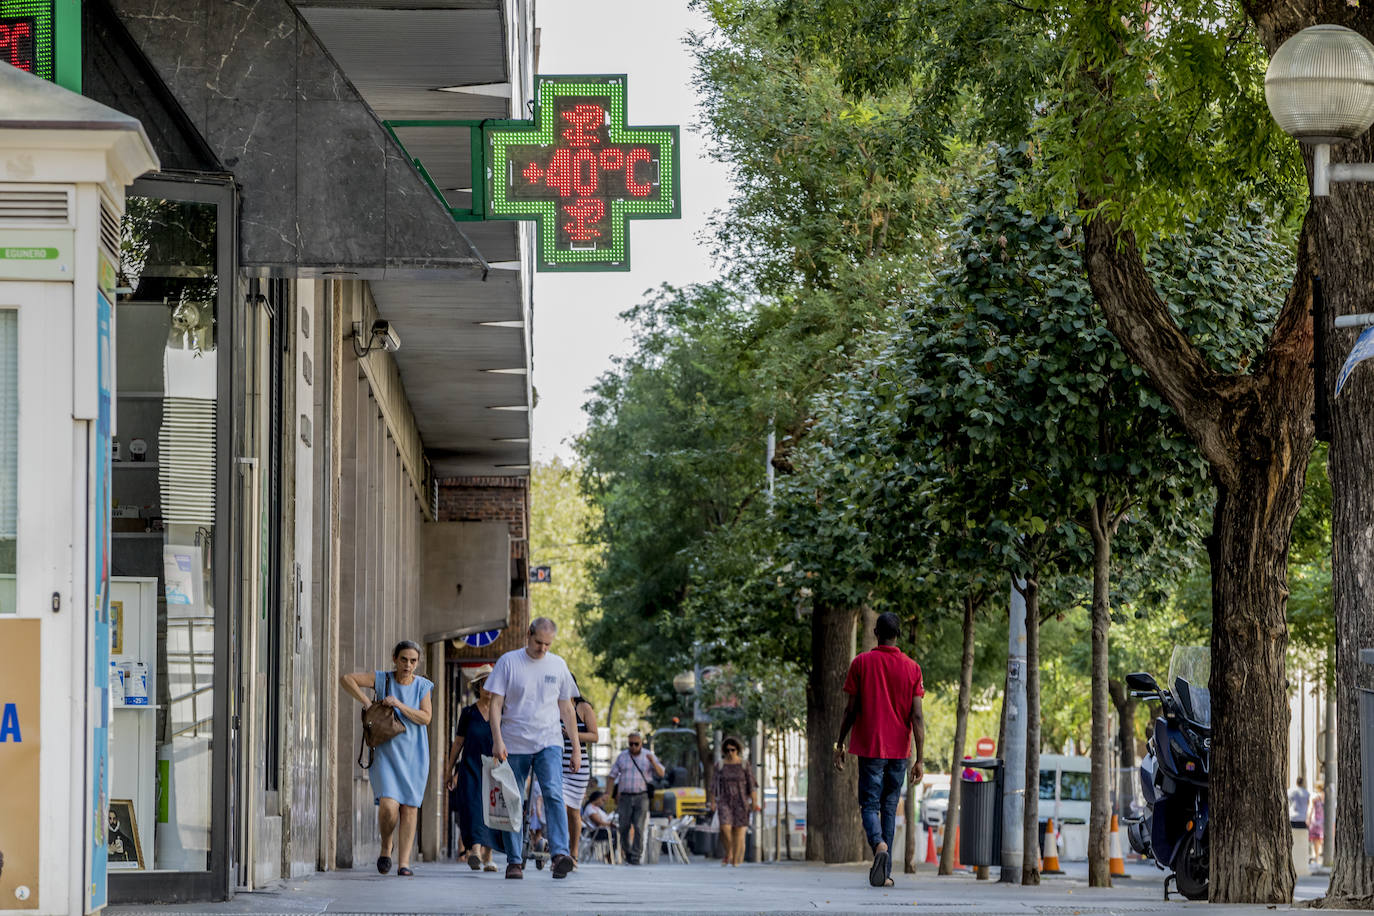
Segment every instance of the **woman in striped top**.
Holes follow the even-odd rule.
[[[576,862],[582,825],[581,811],[584,797],[590,776],[590,750],[585,746],[595,743],[598,737],[596,713],[590,703],[582,696],[574,678],[575,695],[573,702],[578,730],[577,739],[584,745],[580,771],[574,772],[570,768],[572,747],[570,737],[564,729],[562,767],[564,801],[568,816],[569,850],[571,856]]]

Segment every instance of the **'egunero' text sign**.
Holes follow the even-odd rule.
[[[0,61],[50,81],[55,79],[56,72],[54,0],[0,0]]]
[[[536,80],[535,120],[490,124],[485,129],[489,168],[487,218],[537,221],[536,268],[547,271],[630,269],[629,219],[680,218],[679,131],[677,126],[635,127],[626,126],[626,76],[606,76],[539,76]]]

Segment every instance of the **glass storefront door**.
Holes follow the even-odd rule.
[[[223,482],[230,462],[223,433],[233,372],[226,351],[230,296],[233,291],[232,190],[228,185],[154,180],[138,182],[129,197],[123,228],[121,273],[116,306],[116,431],[112,449],[112,598],[118,603],[111,659],[116,696],[111,743],[113,799],[127,799],[138,841],[111,866],[111,895],[117,900],[121,879],[147,889],[146,879],[161,875],[174,884],[175,873],[202,873],[199,881],[181,883],[186,896],[210,895],[227,882],[227,689],[230,666],[228,547],[230,514]]]

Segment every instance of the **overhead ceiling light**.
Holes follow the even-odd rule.
[[[491,440],[494,442],[525,444],[530,442],[529,437],[510,437],[506,438],[495,438]]]
[[[499,321],[477,322],[476,324],[486,327],[511,328],[524,328],[525,324],[524,320],[511,320],[509,321]]]
[[[488,408],[493,410],[516,411],[528,411],[529,409],[528,405],[510,405],[506,406],[492,406]]]
[[[489,373],[515,375],[528,375],[528,370],[524,367],[518,367],[516,368],[509,368],[487,369],[482,371]]]
[[[521,464],[499,464],[493,465],[497,468],[504,469],[529,469],[530,465],[526,463]]]

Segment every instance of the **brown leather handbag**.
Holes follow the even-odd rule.
[[[362,740],[359,751],[358,764],[364,769],[370,769],[374,758],[373,750],[405,731],[406,726],[399,713],[394,709],[384,704],[383,698],[390,694],[391,674],[386,674],[385,679],[385,687],[383,692],[378,695],[374,684],[374,701],[362,711]],[[365,750],[367,754],[367,763],[363,762]]]

